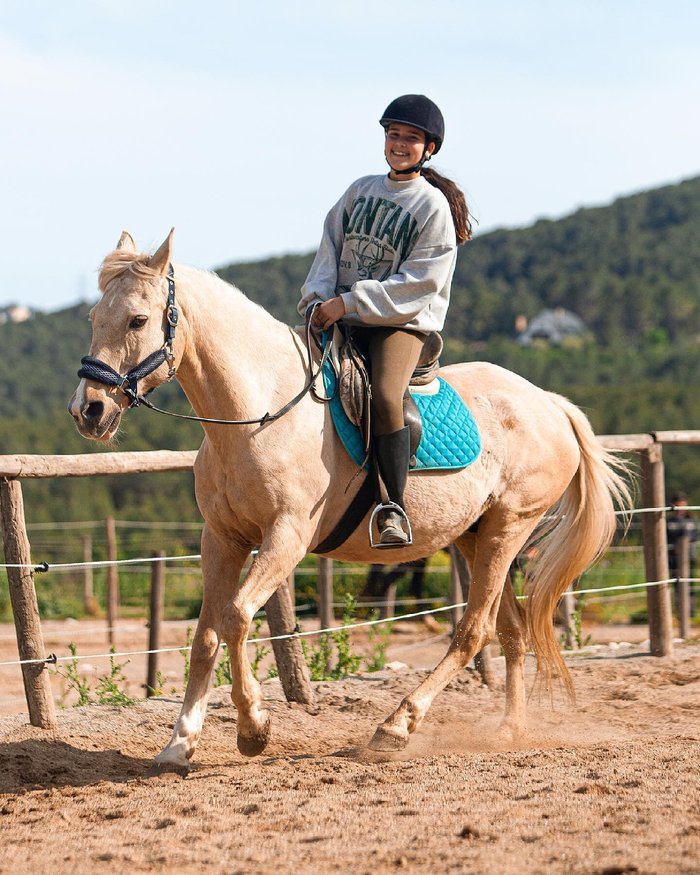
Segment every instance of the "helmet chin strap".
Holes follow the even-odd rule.
[[[391,165],[388,158],[385,159],[393,172],[398,175],[405,175],[414,173],[421,170],[424,164],[429,160],[431,156],[426,149],[422,158],[417,164],[410,168],[402,170],[395,170]]]

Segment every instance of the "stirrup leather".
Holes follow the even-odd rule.
[[[412,545],[413,542],[411,525],[407,515],[403,508],[395,502],[389,501],[385,503],[378,503],[371,514],[369,521],[369,539],[371,548],[380,549],[398,549]],[[394,512],[401,516],[406,526],[407,540],[403,542],[387,543],[382,543],[374,539],[373,531],[375,518],[383,511]]]

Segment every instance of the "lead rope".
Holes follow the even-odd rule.
[[[306,319],[306,339],[308,367],[311,375],[307,383],[301,391],[283,407],[274,414],[267,412],[260,418],[244,420],[232,420],[202,417],[177,413],[164,410],[154,405],[144,396],[138,396],[139,403],[156,412],[173,417],[187,420],[214,424],[231,425],[262,425],[277,420],[290,410],[311,390],[318,401],[329,402],[334,396],[320,396],[315,389],[315,383],[329,359],[332,345],[332,332],[329,332],[322,345],[316,339],[312,332],[311,325],[311,317],[317,304],[307,310]],[[311,347],[312,340],[322,352],[318,367],[314,373]]]
[[[277,420],[291,409],[311,390],[317,400],[324,402],[330,401],[332,397],[320,396],[315,390],[315,382],[329,359],[332,345],[332,331],[326,336],[322,345],[311,331],[311,319],[318,302],[306,310],[306,331],[307,363],[310,376],[304,388],[290,401],[274,414],[267,412],[258,419],[234,420],[204,417],[177,413],[160,408],[148,401],[145,395],[138,395],[138,381],[151,374],[164,363],[169,365],[168,380],[175,376],[173,344],[179,317],[175,299],[175,285],[174,268],[170,263],[167,274],[168,295],[167,299],[165,336],[163,347],[153,353],[125,374],[121,374],[104,362],[91,356],[82,357],[78,376],[121,390],[129,400],[129,408],[141,405],[161,414],[181,419],[206,423],[228,425],[262,425]],[[311,346],[312,340],[322,353],[318,367],[314,372]]]

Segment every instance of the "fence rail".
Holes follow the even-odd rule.
[[[30,723],[47,729],[55,726],[55,706],[51,692],[33,575],[21,487],[21,479],[99,476],[192,470],[197,451],[161,451],[93,453],[76,455],[0,455],[0,509],[6,567]],[[646,579],[656,583],[646,587],[651,654],[664,657],[672,652],[672,625],[665,520],[666,505],[662,446],[666,444],[700,444],[700,431],[659,431],[640,434],[599,436],[598,440],[607,450],[639,453],[642,485],[642,503],[646,511],[642,516],[643,545]],[[266,607],[273,644],[281,679],[287,698],[309,702],[310,689],[294,628],[294,610],[289,588],[282,585]],[[319,614],[329,627],[333,621],[333,596],[329,560],[321,558],[319,572]],[[453,623],[463,605],[457,595],[469,584],[458,574],[458,558],[453,554],[451,587]],[[111,584],[108,600],[108,626],[113,629],[117,609],[115,589]],[[155,672],[151,664],[148,677]]]
[[[159,450],[155,451],[127,452],[119,453],[112,452],[71,455],[8,455],[0,456],[0,478],[15,479],[28,479],[62,477],[75,477],[148,473],[192,470],[198,451],[171,451]]]

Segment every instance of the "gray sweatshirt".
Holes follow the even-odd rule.
[[[457,250],[454,224],[446,197],[422,177],[407,181],[395,182],[386,175],[363,177],[353,183],[326,217],[322,240],[308,276],[302,288],[298,311],[303,315],[310,304],[341,295],[346,309],[345,321],[352,324],[398,326],[422,332],[442,329],[449,302],[450,286],[455,267]]]

